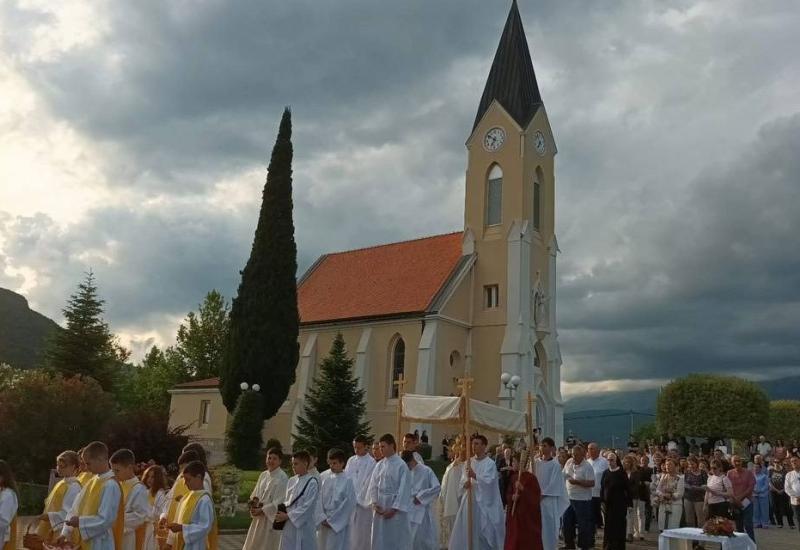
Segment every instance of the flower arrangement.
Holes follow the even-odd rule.
[[[721,517],[714,517],[706,521],[702,528],[704,534],[715,536],[724,536],[731,537],[734,535],[735,527],[735,523],[728,519]]]

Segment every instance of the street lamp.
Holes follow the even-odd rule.
[[[513,393],[517,390],[520,383],[522,379],[517,375],[512,375],[506,372],[503,372],[500,378],[502,383],[508,392],[508,396],[509,408],[513,408]]]

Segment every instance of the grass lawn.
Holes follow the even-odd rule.
[[[249,513],[244,511],[237,511],[235,517],[218,517],[218,525],[220,530],[235,530],[248,529],[250,525],[251,521]]]
[[[243,503],[247,502],[251,494],[262,471],[250,470],[245,470],[241,472],[241,476],[238,499],[238,502]]]

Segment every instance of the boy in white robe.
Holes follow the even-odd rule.
[[[308,471],[312,459],[307,451],[299,451],[293,454],[292,464],[295,475],[288,482],[284,502],[285,510],[276,512],[275,520],[279,522],[285,522],[282,535],[280,550],[316,550],[316,521],[318,514],[319,481]]]
[[[253,491],[250,496],[251,502],[255,506],[250,509],[252,521],[242,550],[279,550],[282,531],[273,529],[273,524],[278,507],[284,500],[288,478],[281,466],[283,455],[279,448],[270,448],[267,453],[266,462],[267,470],[261,474]]]
[[[19,506],[19,500],[17,494],[17,488],[13,472],[7,462],[0,460],[0,548],[11,547],[16,541],[17,517]],[[15,550],[13,547],[9,550]]]
[[[542,546],[544,550],[554,550],[558,547],[561,518],[570,504],[566,489],[563,472],[560,463],[554,457],[556,449],[554,440],[549,437],[544,437],[540,445],[541,458],[535,461],[534,473],[540,485],[542,498],[540,503],[542,536]]]
[[[503,548],[505,536],[505,516],[501,499],[496,464],[485,452],[489,442],[484,435],[474,435],[471,441],[473,456],[465,467],[461,480],[464,493],[450,539],[449,550],[462,550],[468,547],[468,508],[471,494],[473,523],[472,540],[473,550],[493,550]]]
[[[414,455],[415,461],[419,464],[424,464],[424,460],[418,451],[419,445],[419,436],[414,433],[407,433],[403,436],[402,445],[402,451],[412,451]]]
[[[356,501],[350,531],[350,550],[369,550],[370,545],[372,517],[373,512],[368,500],[368,492],[371,475],[376,463],[375,459],[369,454],[369,440],[364,436],[359,435],[354,439],[353,444],[354,455],[349,458],[344,470],[353,483],[356,495]]]
[[[149,517],[150,509],[146,488],[135,475],[135,457],[133,452],[127,449],[120,449],[113,454],[110,459],[111,468],[122,489],[125,516],[124,523],[122,550],[137,550],[137,537],[143,545],[146,529],[145,523]]]
[[[120,508],[121,496],[121,487],[114,477],[114,473],[109,467],[107,446],[101,442],[92,442],[85,447],[82,453],[82,457],[93,477],[81,491],[71,510],[72,517],[66,521],[57,545],[61,546],[72,537],[73,530],[78,529],[81,540],[89,544],[93,550],[116,550],[113,530],[119,514],[125,514]],[[88,510],[91,500],[99,491],[99,502],[96,509]]]
[[[205,550],[213,545],[209,538],[214,535],[213,528],[215,521],[215,514],[212,496],[205,489],[204,480],[208,470],[201,461],[193,461],[184,467],[181,475],[189,491],[181,500],[174,521],[167,526],[172,533],[176,534],[175,541],[171,546],[171,550]]]
[[[352,481],[344,472],[346,456],[341,449],[331,449],[328,454],[328,464],[330,469],[321,474],[320,504],[318,522],[318,550],[349,550],[349,527],[356,501],[355,492]]]
[[[439,550],[438,530],[437,523],[434,518],[433,504],[440,494],[441,486],[436,476],[428,466],[416,462],[413,452],[403,451],[401,456],[411,472],[411,505],[409,515],[412,549],[417,550]]]
[[[36,533],[44,540],[51,540],[53,532],[60,533],[64,523],[70,517],[69,513],[81,490],[81,486],[76,477],[79,469],[80,460],[77,453],[73,451],[63,451],[56,459],[56,473],[61,480],[55,485],[45,501],[45,510],[39,518],[40,522]],[[59,495],[61,502],[58,507]]]
[[[409,525],[408,516],[411,499],[411,477],[407,466],[397,454],[395,439],[391,434],[384,434],[379,441],[382,458],[376,465],[371,476],[369,495],[369,501],[374,510],[371,535],[371,550],[405,550],[408,546]]]

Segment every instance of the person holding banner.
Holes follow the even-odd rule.
[[[521,455],[514,456],[506,494],[507,509],[506,514],[506,534],[504,550],[544,550],[542,543],[542,526],[540,506],[542,497],[540,485],[535,475],[526,470],[527,456],[524,450]]]

